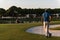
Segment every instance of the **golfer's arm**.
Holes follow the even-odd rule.
[[[43,17],[41,17],[41,22],[43,22]]]
[[[50,22],[52,20],[50,15],[49,18]]]
[[[41,22],[43,26],[43,17],[41,17]]]

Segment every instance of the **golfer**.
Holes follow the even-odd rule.
[[[47,37],[51,36],[51,33],[49,31],[49,24],[51,19],[51,15],[50,14],[47,10],[46,8],[45,11],[42,15],[43,25],[43,29],[46,37],[47,35]]]

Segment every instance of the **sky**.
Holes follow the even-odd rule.
[[[60,8],[60,0],[0,0],[0,8],[8,9],[9,7],[14,6],[20,7],[23,8]]]

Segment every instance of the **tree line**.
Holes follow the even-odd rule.
[[[44,9],[43,8],[39,8],[33,9],[34,8],[30,9],[24,8],[24,9],[20,7],[12,6],[8,9],[6,11],[4,8],[0,8],[0,17],[4,16],[5,17],[9,16],[12,17],[18,17],[25,16],[27,14],[36,14],[37,16],[41,16],[44,11]],[[49,7],[48,12],[52,14],[60,13],[60,8],[50,9]]]

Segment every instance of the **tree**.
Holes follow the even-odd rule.
[[[13,16],[11,17],[16,16],[17,16],[18,13],[17,8],[16,6],[13,6],[9,8],[6,13],[9,15],[7,16]]]
[[[5,15],[6,11],[5,9],[1,8],[0,9],[0,17]]]
[[[16,22],[17,24],[18,16],[18,8],[15,6],[13,6],[9,8],[6,13],[8,15],[6,16],[16,17]]]

